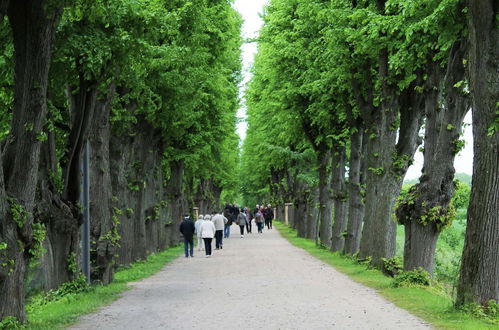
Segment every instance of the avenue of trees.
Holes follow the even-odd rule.
[[[9,316],[25,321],[25,296],[28,286],[47,291],[80,276],[81,179],[80,167],[87,142],[90,150],[91,275],[93,282],[110,283],[117,265],[126,265],[179,242],[178,223],[192,205],[199,205],[203,213],[219,204],[221,195],[232,199],[237,189],[238,136],[235,132],[241,64],[241,19],[228,0],[98,0],[94,1],[30,0],[24,1],[0,0],[0,320]],[[28,273],[34,282],[27,284]]]
[[[241,177],[244,182],[243,195],[246,202],[253,204],[268,200],[278,206],[278,217],[283,218],[283,203],[293,202],[293,224],[299,236],[317,239],[324,247],[370,261],[374,266],[383,267],[383,260],[395,256],[396,223],[405,227],[403,268],[407,271],[423,268],[432,275],[437,238],[449,226],[456,214],[452,199],[456,188],[454,158],[464,145],[461,136],[464,116],[471,109],[473,117],[474,169],[465,240],[457,291],[456,306],[471,303],[485,304],[490,300],[499,300],[499,97],[499,33],[497,27],[498,5],[492,0],[271,0],[266,9],[251,80],[246,95],[249,125],[242,153]],[[419,147],[424,153],[424,164],[420,180],[403,197],[399,197],[404,177]]]

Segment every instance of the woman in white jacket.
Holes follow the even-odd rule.
[[[216,231],[214,224],[211,220],[211,216],[207,215],[205,215],[204,220],[200,227],[200,235],[203,239],[205,244],[205,249],[206,257],[210,257],[212,251],[211,247],[211,243]]]
[[[197,247],[198,251],[204,250],[203,244],[204,244],[203,240],[200,233],[200,228],[203,222],[204,222],[203,215],[199,215],[199,217],[197,221],[195,223],[195,230],[197,238]]]

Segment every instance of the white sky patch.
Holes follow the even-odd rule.
[[[263,24],[263,22],[260,16],[263,12],[264,5],[267,5],[267,0],[236,0],[233,7],[240,12],[244,21],[242,31],[242,35],[245,41],[246,40],[258,37],[258,32]],[[246,135],[247,126],[246,117],[246,110],[243,97],[246,86],[251,77],[250,70],[257,47],[256,43],[246,43],[242,45],[243,67],[243,81],[241,87],[241,106],[236,115],[241,119],[237,126],[237,130],[242,142]]]
[[[244,21],[242,31],[242,35],[245,40],[258,37],[258,32],[264,23],[260,17],[263,12],[263,8],[267,4],[268,0],[236,0],[233,7],[240,12]],[[243,142],[246,135],[247,126],[246,117],[246,109],[243,97],[246,85],[251,78],[250,70],[257,47],[256,43],[246,43],[242,45],[243,59],[243,82],[241,86],[241,106],[237,114],[241,120],[237,126],[237,132]],[[472,122],[470,110],[464,121],[467,125],[465,128],[463,137],[466,142],[465,147],[458,155],[455,160],[454,165],[456,169],[456,173],[463,173],[472,174],[473,152],[473,143],[471,122]],[[412,179],[420,177],[423,164],[423,154],[418,151],[416,152],[414,164],[409,168],[405,178]]]

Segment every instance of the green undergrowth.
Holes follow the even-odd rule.
[[[355,281],[375,289],[379,293],[399,307],[407,310],[413,314],[432,324],[435,328],[446,329],[497,329],[497,323],[490,322],[486,320],[475,318],[471,315],[455,309],[450,295],[446,294],[444,290],[437,286],[421,287],[417,286],[411,287],[394,287],[393,279],[384,275],[381,271],[374,269],[369,269],[364,265],[353,259],[317,246],[313,240],[298,237],[295,230],[276,221],[275,226],[283,236],[287,239],[294,245],[305,250],[313,256],[337,269],[348,276]]]
[[[182,247],[178,246],[162,252],[151,255],[145,260],[137,262],[127,267],[116,272],[114,281],[108,285],[93,285],[86,288],[79,286],[74,290],[68,290],[63,294],[58,294],[57,291],[51,294],[55,299],[48,295],[34,297],[27,306],[28,320],[27,325],[22,329],[60,329],[75,322],[79,316],[94,312],[100,307],[106,305],[119,298],[119,294],[129,288],[127,284],[150,276],[158,272],[169,262],[181,255]]]

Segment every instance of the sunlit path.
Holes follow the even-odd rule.
[[[425,323],[377,295],[374,291],[350,280],[344,275],[292,245],[278,234],[277,230],[267,230],[262,234],[250,234],[241,239],[233,226],[231,238],[225,240],[224,250],[216,250],[212,258],[205,258],[201,251],[192,258],[180,257],[154,276],[134,284],[134,288],[124,293],[122,298],[97,313],[83,317],[72,329],[288,329],[412,329],[429,328]]]

